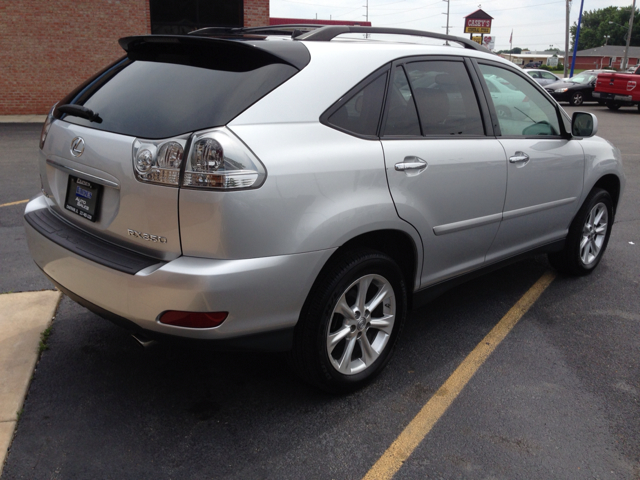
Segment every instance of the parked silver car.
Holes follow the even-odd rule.
[[[625,182],[619,149],[595,135],[598,121],[591,113],[574,113],[573,120],[524,72],[467,39],[423,32],[376,28],[332,26],[315,29],[294,28],[292,37],[277,36],[273,29],[205,29],[186,36],[137,36],[119,40],[127,55],[77,88],[53,108],[42,130],[40,170],[43,192],[26,206],[25,225],[31,254],[39,267],[62,291],[87,308],[146,338],[179,337],[207,341],[214,347],[290,351],[291,364],[308,382],[330,391],[349,391],[371,380],[388,363],[409,309],[474,273],[535,253],[548,252],[552,266],[571,275],[589,274],[602,259]],[[509,115],[499,115],[486,79],[513,90]],[[412,35],[445,40],[456,46],[374,40],[376,34]]]
[[[557,82],[563,79],[548,71],[543,69],[526,69],[525,72],[537,82],[542,85],[545,85]]]

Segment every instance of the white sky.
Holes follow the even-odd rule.
[[[565,0],[490,0],[481,3],[481,8],[493,18],[491,35],[496,37],[495,50],[509,49],[509,38],[513,28],[513,47],[528,48],[532,50],[543,50],[551,46],[564,50],[565,8]],[[369,19],[373,26],[415,29],[445,33],[447,4],[445,0],[368,0],[369,10]],[[364,21],[365,16],[367,0],[270,0],[270,17],[322,19]],[[480,1],[464,0],[450,0],[450,35],[469,37],[464,32],[464,17],[479,9]],[[584,0],[584,11],[596,10],[611,6],[631,6],[632,1],[612,0]],[[580,10],[580,1],[572,0],[570,26],[577,22]]]

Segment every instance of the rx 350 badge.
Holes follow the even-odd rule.
[[[130,229],[127,229],[128,235],[131,236],[142,239],[142,240],[149,241],[157,243],[163,243],[163,244],[168,242],[167,238],[162,236],[154,235]]]

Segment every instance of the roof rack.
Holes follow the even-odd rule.
[[[454,42],[461,44],[465,48],[472,49],[484,52],[490,52],[487,48],[469,39],[454,36],[431,32],[416,30],[396,28],[356,26],[338,26],[325,26],[296,37],[297,40],[312,41],[329,41],[340,35],[348,33],[379,34],[409,35],[436,39]]]
[[[324,25],[310,24],[285,24],[283,25],[276,25],[257,27],[205,27],[188,33],[188,35],[205,36],[230,35],[239,36],[248,34],[269,35],[290,35],[294,38],[302,34],[312,31],[316,29],[325,27]]]

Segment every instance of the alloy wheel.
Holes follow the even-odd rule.
[[[601,251],[606,236],[608,225],[608,211],[606,205],[601,202],[595,205],[591,210],[584,224],[582,232],[582,238],[580,244],[580,258],[583,264],[587,266],[594,262],[598,257]]]
[[[396,302],[394,290],[390,282],[380,275],[368,274],[354,281],[342,294],[333,310],[327,333],[326,346],[331,365],[340,373],[346,375],[354,375],[367,369],[378,359],[388,343],[393,330],[396,317]]]

